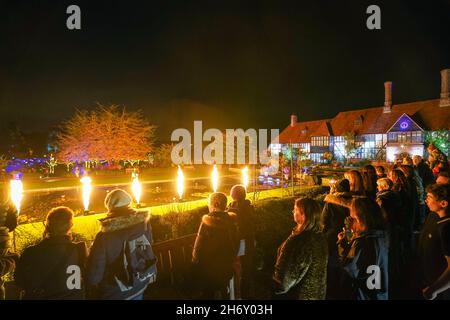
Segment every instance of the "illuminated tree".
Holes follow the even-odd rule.
[[[150,124],[143,116],[140,112],[128,112],[123,108],[112,106],[107,107],[99,105],[97,109],[92,111],[77,111],[73,118],[63,124],[60,132],[57,137],[59,149],[58,157],[64,161],[86,161],[84,162],[106,160],[111,162],[122,160],[145,160],[149,152],[151,152],[154,139],[155,126]]]

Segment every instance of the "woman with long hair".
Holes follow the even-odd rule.
[[[320,216],[321,212],[319,204],[314,200],[310,198],[296,199],[293,214],[293,218],[297,224],[291,234],[279,248],[273,278],[275,285],[275,294],[288,294],[289,298],[294,298],[302,300],[310,300],[325,299],[326,291],[326,279],[328,254],[326,238],[320,232]]]
[[[363,179],[360,172],[356,170],[352,170],[345,172],[344,176],[346,178],[345,179],[349,180],[350,186],[350,191],[352,195],[363,196],[365,195],[365,191],[364,186]]]
[[[338,235],[338,241],[339,253],[342,259],[342,266],[347,276],[352,289],[349,298],[359,300],[388,300],[388,241],[384,227],[384,223],[381,211],[379,207],[375,201],[367,197],[353,198],[350,210],[352,236],[349,242],[346,238],[346,232],[345,230]]]
[[[407,260],[411,257],[413,248],[413,234],[414,212],[414,202],[411,196],[411,187],[405,175],[401,169],[395,169],[389,172],[389,176],[393,183],[392,190],[396,191],[399,195],[401,199],[402,206],[401,217],[403,233],[402,237],[404,245],[403,252],[404,250],[404,256]]]
[[[375,168],[371,165],[365,165],[361,170],[361,174],[363,179],[363,183],[365,191],[365,194],[369,197],[373,199],[375,199],[377,190],[377,183],[376,185],[377,178],[377,174]]]

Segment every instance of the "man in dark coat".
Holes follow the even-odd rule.
[[[192,259],[197,280],[203,294],[202,298],[209,299],[225,299],[227,295],[227,286],[233,275],[233,263],[237,255],[239,247],[239,240],[237,232],[236,215],[232,213],[225,212],[227,205],[227,198],[225,194],[221,193],[213,193],[209,198],[209,214],[202,217],[202,221],[198,231],[193,250]]]
[[[256,270],[255,269],[255,224],[254,209],[250,201],[246,199],[246,191],[243,185],[234,185],[230,192],[233,201],[229,205],[227,211],[236,214],[237,218],[238,233],[238,237],[240,240],[239,256],[236,263],[238,272],[236,274],[240,279],[235,279],[237,284],[236,288],[238,293],[237,296],[243,299],[250,299],[254,294],[254,278]]]
[[[17,265],[15,276],[16,284],[25,291],[24,299],[52,300],[81,299],[85,298],[84,278],[84,273],[87,256],[87,250],[84,242],[78,243],[72,242],[70,233],[73,223],[73,211],[66,207],[56,207],[49,212],[46,219],[46,224],[44,238],[41,242],[34,246],[28,247],[23,253]]]
[[[125,282],[124,271],[132,261],[128,261],[137,248],[144,248],[140,258],[145,258],[142,263],[146,270],[156,263],[156,259],[153,253],[151,245],[152,241],[152,232],[148,212],[135,210],[130,207],[132,199],[130,195],[121,189],[117,189],[110,192],[105,199],[105,206],[108,210],[108,216],[101,220],[101,230],[96,236],[89,255],[87,269],[87,282],[90,298],[112,300],[142,300],[144,292],[150,282],[155,280],[156,272],[152,275],[147,271],[145,276],[134,278],[132,274],[138,274],[137,270],[132,270],[131,276]],[[122,262],[127,258],[127,263]],[[131,243],[131,248],[127,249]]]

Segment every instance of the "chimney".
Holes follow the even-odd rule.
[[[450,106],[450,69],[443,69],[445,70],[441,70],[441,87],[440,102],[439,106],[442,107],[446,107]]]
[[[385,100],[384,104],[383,113],[390,113],[392,109],[392,82],[390,81],[388,81],[384,83],[385,91]]]
[[[291,115],[291,127],[294,127],[297,123],[297,116],[295,115]]]

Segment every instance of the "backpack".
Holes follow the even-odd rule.
[[[155,282],[157,273],[156,263],[158,262],[153,252],[151,244],[145,234],[142,235],[134,239],[124,241],[121,252],[117,261],[116,270],[114,275],[114,279],[121,292],[126,292],[132,290],[133,288],[145,286],[151,283]]]

